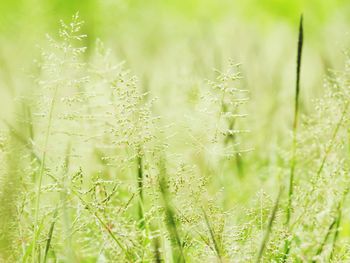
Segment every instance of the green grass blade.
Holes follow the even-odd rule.
[[[273,209],[272,209],[271,213],[265,233],[261,243],[259,251],[256,262],[260,262],[263,256],[268,240],[270,235],[272,231],[272,227],[275,219],[279,204],[280,200],[283,190],[283,188],[281,187],[277,196]]]
[[[326,244],[331,233],[333,229],[336,224],[337,220],[337,218],[334,218],[329,226],[326,234],[322,242],[317,250],[316,254],[315,255],[316,257],[320,255],[323,251],[324,247]],[[318,262],[316,260],[312,260],[313,263],[314,263]]]
[[[171,244],[173,253],[174,261],[177,262],[185,262],[185,259],[180,234],[176,223],[175,214],[174,210],[170,202],[169,192],[168,191],[165,178],[166,176],[166,171],[164,161],[165,160],[161,161],[159,184],[160,190],[163,200],[165,210],[166,220],[166,225],[170,236],[172,241]],[[175,245],[176,247],[173,246]]]
[[[52,222],[49,230],[47,239],[46,244],[44,255],[44,259],[43,262],[46,263],[47,259],[47,256],[49,251],[52,238],[55,225],[57,219],[58,211],[58,210],[57,207],[54,213]]]
[[[295,93],[294,108],[293,133],[292,152],[292,157],[290,165],[289,189],[288,192],[288,200],[286,212],[286,225],[289,227],[291,216],[292,205],[292,201],[294,186],[294,178],[296,163],[297,136],[298,121],[299,111],[300,89],[300,80],[301,70],[302,52],[304,39],[303,24],[303,15],[300,16],[299,29],[297,51],[296,77]],[[291,242],[289,240],[285,240],[285,246],[284,257],[282,261],[285,262],[288,256],[290,249]]]
[[[291,215],[291,206],[294,184],[294,177],[296,162],[296,149],[297,143],[296,139],[297,135],[298,121],[299,110],[300,78],[301,67],[302,51],[304,38],[303,33],[303,14],[300,18],[299,30],[298,43],[297,56],[296,79],[295,93],[294,110],[293,132],[292,153],[292,158],[290,166],[289,190],[288,194],[287,217],[287,225],[289,224]]]
[[[219,261],[222,262],[222,252],[221,248],[218,243],[216,239],[215,234],[213,230],[209,221],[209,219],[204,209],[202,207],[203,216],[204,214],[205,221],[210,233],[210,236],[214,245],[215,251]]]

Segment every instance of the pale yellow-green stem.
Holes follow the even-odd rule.
[[[35,263],[36,253],[36,246],[37,238],[39,233],[38,220],[39,215],[40,201],[42,185],[42,181],[45,168],[46,159],[47,155],[47,150],[49,137],[51,130],[52,122],[52,118],[54,110],[57,95],[58,91],[58,85],[56,85],[53,96],[51,101],[49,110],[48,123],[46,131],[44,145],[39,173],[37,181],[37,185],[36,198],[35,206],[34,227],[33,231],[32,250],[32,262]]]

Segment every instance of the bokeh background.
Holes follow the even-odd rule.
[[[20,77],[23,72],[28,73],[34,60],[39,52],[38,48],[45,39],[45,33],[56,35],[60,19],[68,21],[73,14],[78,11],[85,22],[84,31],[88,36],[85,44],[92,48],[97,38],[101,39],[121,60],[125,60],[128,66],[140,79],[145,89],[158,93],[160,88],[169,98],[161,97],[164,103],[176,103],[172,92],[186,94],[191,88],[191,83],[182,83],[185,75],[200,79],[210,78],[213,68],[220,68],[230,58],[238,63],[242,63],[246,84],[256,97],[253,104],[264,103],[267,109],[260,114],[271,114],[279,108],[291,103],[290,96],[294,75],[296,41],[299,16],[303,12],[305,20],[305,48],[303,71],[303,100],[307,100],[322,89],[322,76],[328,68],[341,68],[344,50],[349,42],[348,31],[350,4],[347,0],[311,0],[307,1],[261,0],[232,1],[226,0],[152,0],[148,1],[134,0],[49,0],[2,0],[0,4],[0,67],[1,98],[8,97],[25,87]]]
[[[97,39],[101,39],[120,61],[125,61],[126,65],[139,79],[142,89],[148,92],[151,98],[157,98],[154,108],[155,113],[173,121],[175,127],[181,127],[181,122],[194,111],[201,87],[214,77],[213,69],[222,69],[229,59],[242,64],[241,68],[243,76],[242,85],[250,91],[249,116],[249,127],[252,132],[247,141],[255,149],[246,160],[252,163],[246,167],[268,167],[269,163],[278,161],[278,151],[273,150],[285,143],[289,143],[290,129],[292,123],[297,35],[300,15],[304,14],[305,44],[302,69],[301,109],[304,114],[313,109],[312,101],[324,92],[323,80],[329,69],[342,69],[344,62],[344,53],[349,43],[348,26],[350,22],[350,2],[346,0],[293,0],[246,0],[242,1],[218,0],[84,0],[1,0],[0,5],[0,90],[1,118],[12,121],[16,98],[30,92],[33,86],[29,80],[35,69],[35,60],[39,57],[40,51],[38,47],[47,45],[45,34],[56,36],[60,20],[69,21],[72,15],[78,11],[84,23],[83,32],[88,35],[85,45],[89,48],[86,54],[87,61]],[[180,141],[185,139],[181,129],[172,128]],[[269,171],[260,175],[262,180],[268,177]]]

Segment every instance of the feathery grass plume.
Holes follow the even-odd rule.
[[[316,178],[315,177],[316,184],[323,169],[328,157],[334,146],[335,140],[337,135],[340,128],[343,124],[345,120],[346,114],[347,114],[350,103],[350,102],[347,102],[344,106],[344,108],[342,112],[341,111],[341,116],[338,122],[335,127],[330,141],[327,148],[326,149],[320,165],[317,171]]]
[[[77,196],[82,203],[85,207],[91,214],[95,216],[98,221],[105,230],[115,242],[121,249],[124,253],[129,262],[130,259],[131,261],[131,256],[128,248],[124,246],[124,245],[119,239],[112,231],[110,227],[106,224],[95,210],[94,212],[94,208],[89,205],[80,195],[79,193],[73,190],[74,195]]]
[[[102,130],[96,137],[99,141],[98,151],[101,152],[101,158],[108,166],[116,168],[121,171],[128,171],[132,170],[135,175],[135,179],[139,194],[139,204],[138,209],[139,225],[142,230],[145,226],[144,209],[144,178],[147,173],[146,168],[149,167],[155,139],[154,132],[155,123],[158,118],[153,116],[151,109],[153,101],[146,101],[146,93],[141,93],[137,78],[124,68],[123,63],[116,63],[113,59],[113,55],[111,50],[105,49],[101,41],[97,42],[96,62],[90,65],[94,83],[106,92],[100,94],[90,100],[91,105],[93,111],[98,113],[92,114],[93,118],[92,120],[99,121],[99,116],[105,116],[105,123],[102,128],[97,127],[96,130]],[[110,101],[106,107],[100,107],[100,101],[106,97],[107,92]],[[100,143],[105,140],[107,143]]]
[[[231,59],[223,70],[215,70],[215,78],[212,80],[208,80],[206,85],[198,92],[198,100],[195,113],[186,116],[189,120],[189,128],[190,142],[193,146],[196,155],[200,157],[199,161],[204,162],[199,164],[199,168],[207,173],[211,170],[229,170],[231,174],[236,175],[241,178],[244,172],[244,167],[243,154],[252,150],[244,139],[250,132],[247,121],[246,105],[249,100],[249,91],[242,87],[240,80],[242,77],[240,71],[240,65],[234,63]],[[199,128],[205,123],[205,129]]]
[[[121,184],[121,180],[128,180],[129,173],[133,173],[138,186],[145,175],[149,175],[153,139],[152,128],[156,118],[151,115],[151,104],[143,101],[145,94],[139,93],[136,78],[120,65],[114,62],[110,54],[101,52],[97,54],[88,65],[88,73],[84,74],[78,71],[77,74],[68,75],[62,74],[79,86],[69,92],[73,96],[62,96],[62,101],[63,114],[57,114],[60,122],[66,127],[71,124],[76,124],[79,130],[71,132],[68,128],[63,135],[74,136],[74,146],[70,155],[74,157],[71,161],[74,171],[79,165],[78,161],[83,162],[89,160],[87,153],[94,152],[100,155],[99,166],[102,171],[86,173],[86,180],[80,180],[83,172],[72,175],[65,171],[61,182],[49,172],[49,176],[57,183],[61,197],[64,221],[62,227],[66,230],[60,232],[66,239],[66,246],[72,239],[72,245],[84,250],[80,251],[87,256],[97,254],[92,245],[98,240],[103,243],[105,232],[96,235],[99,226],[105,229],[105,224],[113,232],[115,227],[120,227],[123,234],[131,237],[122,241],[129,246],[133,246],[133,254],[136,258],[145,256],[149,257],[151,253],[145,253],[149,250],[151,233],[146,229],[144,234],[142,226],[139,230],[126,218],[135,214],[129,212],[120,218],[118,213],[124,213],[126,209],[121,207],[118,198],[132,194],[127,206],[128,209],[136,194],[125,181]],[[112,242],[106,242],[101,256],[108,258],[118,256],[130,258],[131,254],[121,253]],[[80,207],[82,202],[76,195],[72,194],[73,190],[79,193],[89,207],[97,209],[96,214],[89,213],[83,217],[79,211],[73,211],[75,206]],[[149,224],[144,218],[151,218],[153,209],[145,214],[139,215],[139,229],[141,224]],[[74,250],[70,248],[65,250],[67,261],[75,258],[74,254],[79,255],[78,250],[68,258],[68,251]],[[98,224],[93,224],[87,219],[93,215],[97,218]],[[81,231],[83,227],[94,234],[93,236]],[[57,146],[56,152],[50,154],[50,159],[57,155]],[[138,191],[143,196],[143,185]],[[86,67],[76,59],[81,67]],[[71,88],[69,82],[65,87]],[[75,233],[73,239],[70,232]],[[60,131],[54,130],[55,134]],[[117,215],[118,221],[114,219]],[[120,209],[115,209],[116,205]],[[140,237],[140,241],[135,237]]]
[[[134,192],[129,199],[124,203],[121,198],[119,191],[121,191],[121,184],[119,180],[109,181],[103,179],[102,175],[95,175],[94,178],[89,178],[88,174],[80,170],[72,179],[72,186],[69,190],[71,194],[68,197],[72,200],[78,201],[75,216],[73,223],[74,237],[72,241],[80,250],[74,250],[77,260],[82,256],[77,253],[84,253],[83,258],[94,257],[92,258],[102,257],[108,260],[112,260],[116,257],[122,261],[132,262],[141,255],[141,247],[137,240],[139,232],[135,222],[129,219],[133,216],[133,213],[126,213],[134,197],[138,195]],[[101,247],[101,251],[96,251],[96,242]]]
[[[242,112],[242,107],[249,99],[247,95],[249,91],[238,87],[237,86],[237,80],[241,79],[240,64],[234,64],[231,60],[227,71],[223,72],[217,71],[218,74],[215,81],[209,81],[209,84],[212,89],[210,96],[211,99],[209,103],[214,105],[214,114],[217,114],[217,121],[214,134],[213,142],[222,142],[224,145],[223,156],[227,158],[235,158],[238,171],[242,171],[242,162],[240,154],[248,150],[241,147],[237,137],[239,135],[249,132],[249,130],[237,127],[238,120],[247,116],[247,114]],[[228,144],[231,140],[232,144]]]
[[[313,262],[317,262],[318,259],[322,259],[327,257],[320,257],[320,255],[324,252],[326,244],[332,233],[332,231],[334,232],[329,257],[330,262],[333,258],[335,252],[335,248],[339,233],[339,228],[341,220],[342,214],[343,204],[349,190],[348,186],[344,191],[340,200],[338,203],[334,217],[330,224],[322,242],[319,246],[312,261]]]
[[[42,54],[43,61],[41,65],[42,75],[38,82],[39,85],[45,90],[45,94],[50,94],[47,98],[48,104],[48,111],[44,115],[46,118],[46,124],[43,144],[42,149],[41,163],[36,180],[36,186],[34,214],[34,226],[32,242],[32,262],[35,262],[38,255],[37,252],[37,241],[40,234],[39,222],[40,212],[40,203],[41,199],[43,178],[45,173],[47,156],[49,151],[48,149],[52,126],[56,113],[56,104],[60,96],[60,90],[68,87],[73,88],[78,86],[85,82],[85,78],[80,79],[76,77],[76,69],[80,69],[83,65],[79,60],[80,55],[85,51],[85,47],[74,47],[74,43],[82,41],[87,36],[80,34],[80,31],[82,23],[79,19],[78,13],[72,17],[72,21],[68,25],[61,21],[61,28],[59,32],[59,35],[62,42],[59,42],[48,36],[48,37],[52,51],[48,52],[43,51]]]

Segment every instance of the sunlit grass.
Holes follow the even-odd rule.
[[[350,259],[347,206],[349,175],[349,57],[336,45],[328,52],[329,43],[316,44],[317,28],[306,18],[300,21],[298,38],[297,11],[301,11],[301,4],[297,1],[284,7],[286,14],[281,25],[277,25],[274,9],[279,3],[271,1],[263,9],[257,5],[250,12],[258,12],[270,22],[259,25],[245,20],[249,15],[231,17],[226,14],[234,5],[226,2],[220,7],[209,1],[198,10],[199,1],[157,3],[147,8],[140,2],[119,5],[118,27],[113,28],[108,8],[116,8],[112,2],[99,5],[91,0],[89,6],[64,21],[54,20],[58,27],[45,25],[31,36],[23,30],[17,31],[26,41],[28,51],[15,51],[15,39],[8,39],[0,50],[0,80],[3,87],[1,101],[6,108],[1,116],[0,161],[0,261],[8,262],[346,262]],[[327,20],[322,8],[328,5],[330,14],[340,12],[335,3],[322,4],[318,11],[323,23]],[[35,7],[48,15],[36,18],[49,21],[48,4]],[[71,15],[76,3],[58,7]],[[96,5],[105,16],[90,18]],[[152,16],[156,11],[165,11],[159,15],[161,23]],[[345,20],[338,19],[338,25],[346,25]],[[206,10],[213,6],[212,17]],[[6,8],[11,10],[12,4],[6,2]],[[50,32],[44,40],[44,29]],[[149,21],[140,27],[139,21]],[[344,35],[339,41],[347,42]]]

